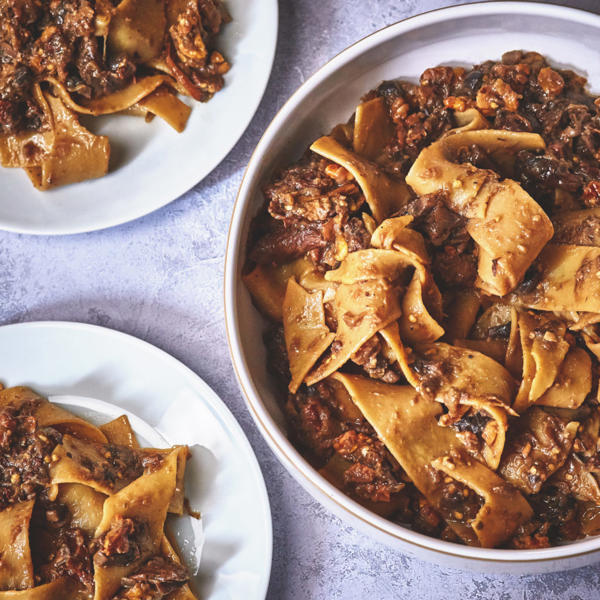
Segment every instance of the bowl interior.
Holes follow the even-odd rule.
[[[436,11],[396,24],[352,46],[319,71],[299,89],[275,118],[253,155],[240,191],[232,222],[226,264],[226,300],[227,324],[233,358],[242,386],[256,416],[263,416],[259,424],[271,444],[283,449],[289,460],[285,463],[297,478],[300,471],[329,496],[335,495],[322,478],[302,460],[285,438],[285,422],[277,401],[261,339],[266,323],[256,310],[240,279],[250,222],[263,205],[262,187],[274,171],[300,157],[310,143],[335,125],[348,119],[365,93],[383,80],[397,78],[416,81],[425,68],[440,65],[467,66],[490,59],[499,59],[504,52],[515,49],[533,50],[544,54],[555,66],[572,69],[588,78],[591,91],[600,91],[600,17],[574,10],[539,4],[497,3],[469,5]],[[477,549],[474,554],[463,547],[413,534],[419,540],[429,540],[429,546],[447,551],[451,545],[462,555],[478,555],[501,560],[513,560],[516,551]],[[568,545],[578,547],[578,551],[599,546],[594,538]],[[525,552],[546,552],[546,556],[565,555],[564,547],[540,551],[517,551],[522,558]],[[355,513],[358,509],[350,499],[337,497],[337,501]],[[382,520],[365,510],[369,522],[382,526]],[[387,522],[387,531],[397,536],[399,527]]]

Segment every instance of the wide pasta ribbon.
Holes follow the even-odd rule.
[[[140,446],[129,420],[126,415],[122,415],[109,422],[100,426],[99,428],[104,434],[110,444],[125,446],[132,449],[138,449]]]
[[[66,107],[75,113],[97,116],[109,114],[120,113],[147,117],[158,116],[180,133],[184,130],[191,113],[191,108],[178,98],[173,88],[173,81],[168,76],[159,74],[144,77],[122,89],[98,98],[86,101],[82,100],[76,101],[71,93],[64,84],[51,77],[47,79],[56,95],[60,98]]]
[[[142,475],[141,460],[155,456],[160,460],[174,453],[177,459],[177,468],[176,489],[169,507],[169,512],[182,515],[184,499],[183,483],[188,451],[187,446],[177,446],[167,449],[148,449],[138,450],[134,448],[120,447],[110,444],[91,443],[65,434],[62,441],[53,452],[50,466],[51,484],[55,485],[68,483],[88,486],[97,492],[110,496],[115,494]],[[126,464],[139,465],[139,468],[126,468]]]
[[[536,402],[537,405],[552,407],[575,408],[581,406],[592,389],[592,362],[589,354],[582,348],[574,346],[570,348],[563,361],[554,382]]]
[[[536,271],[535,281],[524,289],[517,289],[514,294],[514,301],[523,306],[542,311],[576,311],[600,313],[600,247],[549,243],[543,250],[535,263]]]
[[[118,56],[126,55],[139,62],[147,63],[152,59],[160,56],[163,48],[167,25],[167,20],[164,0],[122,0],[116,7],[111,19],[107,39],[107,47],[111,55]]]
[[[488,129],[490,125],[487,119],[475,108],[469,108],[463,111],[454,111],[454,119],[458,127],[446,132],[445,136],[452,135],[463,132]]]
[[[94,557],[94,579],[95,589],[94,600],[110,600],[120,587],[122,578],[135,572],[149,557],[159,554],[163,538],[164,525],[168,507],[176,487],[177,461],[177,452],[171,452],[159,468],[138,478],[105,501],[102,520],[95,533],[96,539],[101,539],[118,519],[131,519],[141,530],[137,540],[139,552],[135,560],[124,566],[117,564],[103,564],[98,559],[98,552]]]
[[[402,316],[405,296],[401,280],[404,275],[409,276],[416,264],[409,254],[391,250],[373,248],[354,252],[347,255],[338,269],[325,273],[325,281],[336,285],[335,294],[330,303],[337,322],[337,330],[329,352],[306,377],[306,384],[312,385],[339,369],[365,342],[379,331]]]
[[[374,248],[393,250],[397,252],[416,269],[404,294],[402,302],[402,314],[399,320],[400,331],[403,340],[410,344],[432,342],[444,335],[444,329],[439,323],[442,313],[442,297],[429,268],[430,260],[422,234],[408,227],[413,220],[412,216],[402,216],[386,219],[372,234],[371,243]]]
[[[501,364],[504,364],[508,345],[505,340],[483,339],[466,339],[456,338],[452,340],[452,345],[473,350],[490,358]]]
[[[258,264],[250,271],[241,276],[255,303],[263,314],[275,321],[281,322],[283,317],[283,303],[286,292],[288,280],[294,276],[302,283],[304,276],[313,272],[315,267],[306,259],[302,258],[292,262],[276,266]]]
[[[68,109],[59,97],[48,93],[43,94],[45,111],[49,129],[41,134],[35,132],[27,139],[19,138],[16,143],[21,145],[17,152],[13,140],[0,141],[0,162],[3,166],[14,167],[24,167],[33,184],[40,190],[47,190],[55,187],[102,176],[107,174],[110,154],[109,142],[107,136],[96,136],[83,127],[74,113]]]
[[[378,97],[362,103],[357,107],[354,120],[353,141],[353,149],[357,154],[366,158],[371,161],[378,162],[387,144],[393,139],[394,133],[394,129],[383,98]]]
[[[430,265],[431,262],[423,236],[415,230],[409,227],[415,218],[409,215],[403,215],[386,219],[376,228],[371,237],[371,244],[374,248],[394,250],[404,255],[407,260],[416,267]]]
[[[114,494],[140,476],[142,471],[141,464],[138,472],[132,469],[126,473],[122,472],[123,467],[115,462],[115,458],[126,464],[134,462],[135,456],[134,452],[125,448],[119,449],[107,444],[91,443],[66,434],[52,453],[52,462],[50,466],[51,484],[73,483],[86,485],[103,494],[108,495]]]
[[[521,371],[521,384],[513,408],[519,413],[524,412],[531,404],[567,408],[577,408],[582,404],[592,387],[592,366],[590,357],[583,348],[573,347],[566,341],[566,323],[550,314],[521,311],[515,311],[516,319],[512,322],[510,347],[512,369]],[[520,362],[522,369],[517,368]]]
[[[464,339],[468,337],[472,328],[476,321],[477,315],[481,306],[481,297],[479,291],[471,288],[457,290],[445,295],[449,301],[446,306],[446,318],[444,322],[444,327],[449,340]]]
[[[492,403],[502,405],[509,409],[515,392],[515,381],[502,365],[485,355],[467,348],[453,346],[445,343],[437,343],[421,345],[411,352],[412,361],[404,367],[406,379],[417,384],[419,392],[431,396],[452,408],[453,405],[463,403],[467,397],[478,397],[483,401],[488,400]]]
[[[558,371],[569,349],[569,345],[564,338],[566,327],[562,322],[554,320],[550,317],[533,313],[519,312],[517,323],[519,328],[520,344],[523,357],[523,370],[521,384],[515,403],[515,410],[520,412],[525,410],[529,405],[535,403],[553,383],[558,375]]]
[[[431,344],[419,347],[416,354],[412,348],[406,348],[402,343],[397,322],[383,329],[380,333],[395,355],[399,366],[410,385],[424,396],[445,404],[450,411],[441,417],[440,424],[451,425],[460,419],[478,416],[487,420],[480,434],[480,445],[468,444],[469,452],[483,460],[493,469],[497,469],[504,446],[509,415],[516,415],[510,406],[514,392],[514,382],[506,370],[494,360],[476,351],[440,343]]]
[[[42,585],[19,591],[15,590],[5,591],[0,591],[0,600],[81,600],[82,597],[80,591],[71,578],[63,577],[54,581]]]
[[[35,500],[29,500],[11,505],[0,512],[0,590],[23,590],[34,586],[34,575],[29,538],[29,527]]]
[[[138,110],[147,119],[157,116],[162,119],[176,131],[180,133],[185,129],[188,120],[191,113],[191,108],[177,97],[173,91],[167,86],[160,86],[135,104],[132,108]]]
[[[497,468],[503,451],[509,415],[517,414],[511,409],[515,388],[514,380],[502,365],[489,357],[472,349],[453,346],[440,342],[417,347],[411,354],[410,360],[400,365],[407,378],[421,394],[444,404],[448,407],[449,413],[441,420],[449,425],[463,418],[478,414],[489,419],[481,433],[483,445],[481,456],[492,469]]]
[[[0,408],[8,407],[20,409],[26,404],[30,406],[31,413],[35,418],[39,428],[52,427],[63,433],[72,434],[82,439],[97,442],[106,442],[106,437],[99,428],[63,409],[39,395],[29,388],[24,386],[17,386],[0,390]]]
[[[437,417],[443,412],[440,405],[420,396],[412,387],[386,384],[362,377],[336,373],[333,378],[342,383],[364,416],[419,490],[448,521],[449,525],[468,543],[490,547],[497,545],[508,539],[517,527],[532,516],[532,510],[520,493],[481,463],[466,455],[459,440],[451,429],[439,427]],[[464,522],[459,515],[447,513],[442,503],[442,489],[435,471],[440,471],[453,479],[462,483],[483,498],[483,505],[471,522]]]
[[[39,85],[35,85],[37,89],[36,97],[45,115],[46,128],[38,132],[13,136],[0,136],[0,165],[7,167],[23,167],[36,188],[43,190],[102,176],[107,173],[110,153],[108,138],[104,136],[96,136],[81,126],[75,114],[67,108],[60,98],[40,91]]]
[[[332,304],[337,323],[337,329],[330,353],[306,378],[307,385],[312,385],[337,370],[371,337],[392,322],[399,319],[402,328],[409,340],[430,341],[443,335],[443,330],[429,313],[424,301],[424,289],[426,289],[432,304],[439,304],[437,311],[441,312],[441,300],[437,288],[427,274],[423,261],[428,261],[422,239],[417,232],[409,232],[404,247],[393,241],[399,238],[394,224],[386,221],[373,236],[376,242],[395,249],[375,248],[353,252],[347,255],[338,269],[325,273],[325,280],[337,285]],[[319,324],[318,341],[327,347],[330,343],[324,323],[319,315],[314,315]],[[406,275],[412,278],[403,294],[397,282]],[[309,363],[314,361],[319,348],[313,347]],[[401,217],[400,234],[407,218]],[[293,327],[290,319],[285,329],[289,332]],[[286,341],[292,336],[286,333]],[[296,379],[293,386],[300,385]]]
[[[413,261],[403,254],[394,250],[371,248],[349,253],[337,269],[325,272],[325,280],[339,284],[350,285],[362,281],[372,281],[382,279],[395,280],[408,269],[414,266]]]
[[[465,450],[451,452],[432,461],[431,465],[445,475],[466,485],[478,494],[483,500],[483,505],[470,525],[481,547],[495,547],[510,537],[519,525],[529,520],[533,516],[533,511],[523,496],[511,485],[486,466],[468,455]]]
[[[331,344],[335,336],[326,325],[323,303],[323,293],[319,291],[310,294],[292,278],[290,278],[283,304],[283,318],[284,334],[291,377],[289,389],[292,394],[296,392],[307,374],[320,357]]]
[[[144,448],[140,452],[140,446],[126,414],[121,416],[99,427],[107,437],[109,444],[124,446],[132,450],[139,451],[138,454],[143,459],[153,459],[158,456],[163,458],[167,456],[172,452],[176,452],[177,456],[177,470],[175,490],[168,509],[169,514],[182,515],[184,511],[185,497],[184,483],[186,466],[190,453],[189,447],[185,445],[178,445],[163,449]]]
[[[57,502],[67,507],[71,518],[71,526],[81,528],[91,540],[96,529],[101,521],[103,512],[103,507],[106,495],[98,492],[88,485],[73,483],[63,483],[58,486],[58,494],[56,498]]]
[[[178,132],[184,131],[191,109],[177,97],[172,89],[176,84],[168,68],[164,68],[166,73],[141,77],[124,88],[96,99],[76,101],[64,84],[53,78],[47,79],[66,106],[76,113],[95,115],[109,114],[126,111],[135,112],[142,115],[156,115],[162,118]],[[167,17],[164,0],[123,0],[108,14],[100,16],[101,29],[96,34],[105,38],[107,51],[114,56],[128,56],[137,63],[152,65],[155,61],[161,61],[167,26]],[[169,14],[175,12],[175,19],[186,10],[184,4],[170,9]],[[169,8],[176,3],[168,2]]]
[[[513,180],[500,178],[494,171],[479,169],[469,164],[458,164],[455,158],[460,148],[476,145],[488,152],[494,160],[508,167],[518,151],[524,149],[544,149],[543,138],[536,134],[492,130],[452,131],[420,152],[405,180],[417,194],[423,195],[443,190],[447,192],[449,208],[467,219],[467,230],[479,248],[478,279],[476,285],[488,293],[502,296],[514,289],[521,280],[530,265],[553,235],[552,223],[540,206]]]
[[[398,318],[402,312],[398,298],[399,292],[398,288],[385,278],[373,278],[339,285],[332,303],[337,320],[337,328],[330,352],[306,376],[306,385],[312,385],[336,371],[370,338],[383,328]]]
[[[311,145],[310,150],[344,167],[353,175],[361,189],[376,221],[379,223],[405,206],[410,198],[410,191],[405,182],[389,176],[376,164],[348,149],[331,136],[325,136],[320,138]]]
[[[485,310],[474,326],[472,334],[474,339],[454,339],[453,344],[482,352],[505,366],[515,378],[521,381],[513,409],[520,413],[532,404],[566,408],[576,408],[582,404],[592,387],[591,358],[584,349],[569,344],[565,338],[567,324],[562,316],[545,313],[524,312],[505,304],[495,303]],[[504,327],[508,332],[508,339],[494,339],[489,337],[489,331]]]
[[[433,341],[445,334],[435,317],[439,318],[442,312],[442,302],[441,295],[427,267],[430,262],[422,236],[417,232],[406,227],[411,221],[413,217],[405,216],[385,220],[375,231],[372,236],[372,249],[362,250],[349,254],[337,270],[325,273],[325,280],[340,283],[355,283],[359,281],[381,278],[393,280],[412,267],[414,272],[403,294],[401,303],[402,313],[398,319],[403,339],[409,343],[421,343]]]

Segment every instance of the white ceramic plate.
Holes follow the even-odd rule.
[[[337,514],[394,547],[432,561],[452,566],[488,571],[531,573],[578,567],[599,560],[600,538],[590,538],[556,548],[529,550],[482,549],[457,545],[420,534],[375,515],[339,491],[315,471],[287,439],[285,423],[268,370],[264,348],[256,342],[262,338],[263,322],[240,278],[250,222],[264,202],[260,189],[272,172],[298,158],[312,141],[352,114],[362,95],[386,79],[401,78],[416,81],[425,68],[437,65],[471,65],[489,59],[499,59],[506,50],[524,49],[542,52],[556,65],[572,68],[588,76],[593,90],[600,90],[600,16],[568,8],[528,2],[494,2],[466,5],[442,9],[411,18],[375,33],[345,50],[304,83],[283,107],[264,134],[249,163],[233,213],[226,258],[225,289],[226,323],[233,363],[253,417],[270,446],[292,475],[315,497]]]
[[[0,168],[0,229],[33,234],[70,234],[106,228],[138,218],[163,206],[181,195],[202,179],[220,163],[241,136],[255,112],[265,90],[272,66],[277,37],[278,13],[277,0],[224,0],[234,20],[224,27],[218,44],[233,67],[225,77],[225,87],[206,104],[183,98],[193,108],[185,131],[179,134],[158,117],[148,124],[138,117],[116,115],[84,120],[93,132],[109,136],[111,146],[111,170],[105,177],[44,192],[34,189],[23,170]]]
[[[106,422],[126,412],[141,442],[153,446],[189,444],[192,454],[186,474],[186,494],[192,507],[202,513],[203,535],[199,528],[199,523],[190,517],[174,518],[172,525],[186,564],[195,572],[199,558],[199,569],[193,580],[202,600],[263,600],[268,586],[271,565],[272,541],[270,509],[262,474],[248,441],[237,422],[222,402],[206,384],[189,369],[169,355],[145,342],[112,330],[84,324],[56,322],[35,322],[0,327],[0,381],[8,386],[27,385],[80,415],[97,423]]]

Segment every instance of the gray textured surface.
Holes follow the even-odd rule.
[[[269,599],[360,599],[367,593],[371,599],[409,598],[530,599],[596,599],[600,582],[600,567],[538,577],[494,577],[440,569],[394,552],[349,527],[312,500],[284,470],[259,435],[241,398],[230,364],[225,337],[222,304],[223,258],[231,209],[245,165],[265,126],[293,90],[325,61],[359,38],[399,19],[444,5],[438,0],[282,0],[278,51],[271,82],[257,115],[237,146],[213,173],[183,197],[158,212],[130,224],[102,232],[63,238],[39,238],[0,233],[0,321],[4,323],[49,319],[75,320],[107,326],[130,333],[161,347],[191,367],[215,389],[242,424],[259,458],[270,494],[274,529],[274,557]],[[600,7],[596,0],[567,3],[582,8]]]

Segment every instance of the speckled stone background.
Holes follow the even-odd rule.
[[[232,152],[212,174],[181,198],[154,214],[129,224],[101,232],[59,238],[31,237],[0,232],[0,323],[50,319],[89,322],[127,332],[155,344],[187,364],[211,385],[234,413],[250,439],[262,467],[271,500],[274,531],[274,557],[268,600],[333,600],[409,598],[491,600],[597,599],[600,595],[600,566],[551,575],[531,577],[487,576],[443,569],[409,558],[369,539],[331,514],[308,496],[280,465],[256,429],[239,392],[230,363],[225,336],[222,296],[223,258],[231,210],[243,170],[263,130],[290,94],[324,62],[361,37],[405,17],[450,4],[434,0],[280,0],[279,40],[273,73],[265,97],[252,123]],[[599,0],[578,0],[566,4],[600,12]]]

